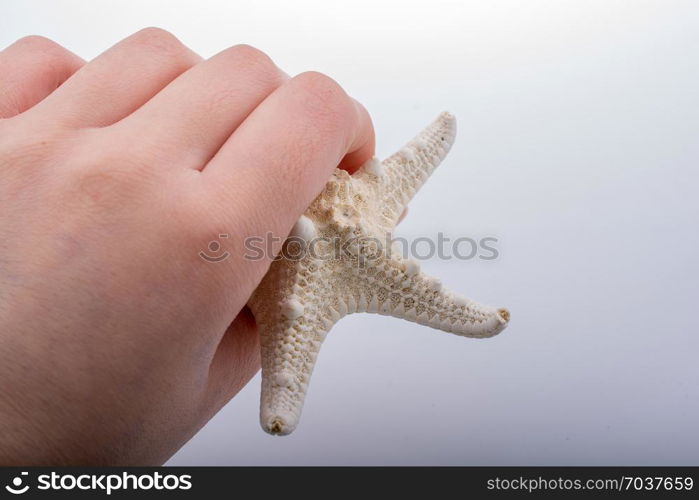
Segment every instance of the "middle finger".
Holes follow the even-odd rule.
[[[236,45],[195,66],[176,79],[135,113],[115,126],[120,127],[136,140],[142,141],[145,137],[162,152],[161,159],[187,165],[191,168],[202,169],[235,130],[256,107],[288,78],[263,52],[246,45]]]

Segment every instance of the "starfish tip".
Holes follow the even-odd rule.
[[[285,418],[281,415],[272,415],[263,422],[263,429],[268,433],[272,435],[282,436],[290,434],[295,429],[295,425],[291,425],[288,421],[289,419]]]
[[[442,120],[453,122],[455,123],[456,119],[454,114],[453,114],[448,111],[442,111],[439,116]]]
[[[504,324],[508,323],[510,319],[510,311],[504,308],[500,308],[499,310],[498,308],[498,314],[501,320]]]

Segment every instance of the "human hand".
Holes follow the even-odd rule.
[[[244,305],[268,268],[272,255],[257,261],[244,259],[244,238],[269,233],[285,236],[337,166],[353,170],[373,155],[373,131],[368,113],[329,78],[316,72],[289,78],[264,53],[245,45],[234,46],[204,61],[167,32],[150,28],[132,35],[87,64],[55,43],[36,37],[22,39],[0,53],[0,324],[0,464],[152,464],[165,462],[259,370],[259,347],[254,321]],[[198,255],[220,234],[230,235],[220,243],[231,256],[220,263],[207,262]]]

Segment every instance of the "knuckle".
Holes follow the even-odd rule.
[[[262,83],[266,84],[273,83],[277,83],[281,81],[281,73],[276,65],[268,55],[262,51],[256,48],[246,44],[240,44],[232,47],[226,51],[227,57],[231,58],[236,69],[246,71]]]
[[[29,50],[35,50],[39,51],[54,50],[61,47],[58,44],[45,37],[37,35],[30,35],[18,39],[13,45],[14,47]]]
[[[306,72],[295,77],[296,84],[303,94],[303,107],[311,114],[313,119],[320,120],[326,128],[336,129],[345,123],[349,117],[353,117],[354,109],[351,100],[342,87],[333,79],[319,72]]]
[[[267,64],[272,62],[268,55],[262,51],[254,47],[247,44],[238,44],[228,49],[228,52],[237,58],[252,65],[263,64]]]
[[[132,40],[140,46],[148,48],[156,51],[170,53],[176,53],[182,51],[184,45],[171,33],[161,28],[153,27],[148,27],[139,31],[133,35]]]
[[[325,74],[313,71],[309,71],[301,74],[295,77],[298,86],[313,97],[335,107],[344,103],[348,98],[341,86],[334,80]]]
[[[13,46],[20,51],[27,52],[31,52],[32,57],[40,60],[42,66],[52,69],[61,68],[67,65],[74,65],[77,58],[59,44],[47,38],[36,35],[30,35],[18,40]]]
[[[262,97],[266,97],[283,83],[283,74],[268,56],[261,51],[248,45],[236,45],[216,55],[210,72],[217,81],[212,85],[207,93],[201,96],[200,106],[210,112],[215,113],[222,108],[230,108],[233,102],[239,105],[246,102],[256,102]]]
[[[17,40],[14,47],[32,61],[33,65],[28,71],[37,78],[42,78],[56,87],[62,82],[67,79],[83,64],[81,59],[60,45],[44,37],[33,35]],[[11,102],[10,109],[20,111],[29,107],[31,92],[25,88],[17,89],[15,97],[9,92],[6,100]],[[15,102],[10,101],[14,98]]]

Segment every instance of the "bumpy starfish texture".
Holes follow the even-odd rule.
[[[452,114],[442,113],[432,124],[399,151],[382,162],[372,158],[353,175],[339,169],[335,171],[323,190],[296,224],[285,244],[281,259],[274,261],[248,304],[255,317],[259,330],[262,354],[262,386],[260,420],[263,429],[272,434],[286,435],[293,431],[298,423],[314,364],[325,336],[335,323],[345,315],[360,312],[378,313],[404,319],[462,336],[482,338],[492,336],[503,330],[509,321],[509,311],[478,304],[443,288],[439,281],[421,272],[417,262],[405,258],[387,242],[406,205],[446,155],[454,141],[456,124]]]

